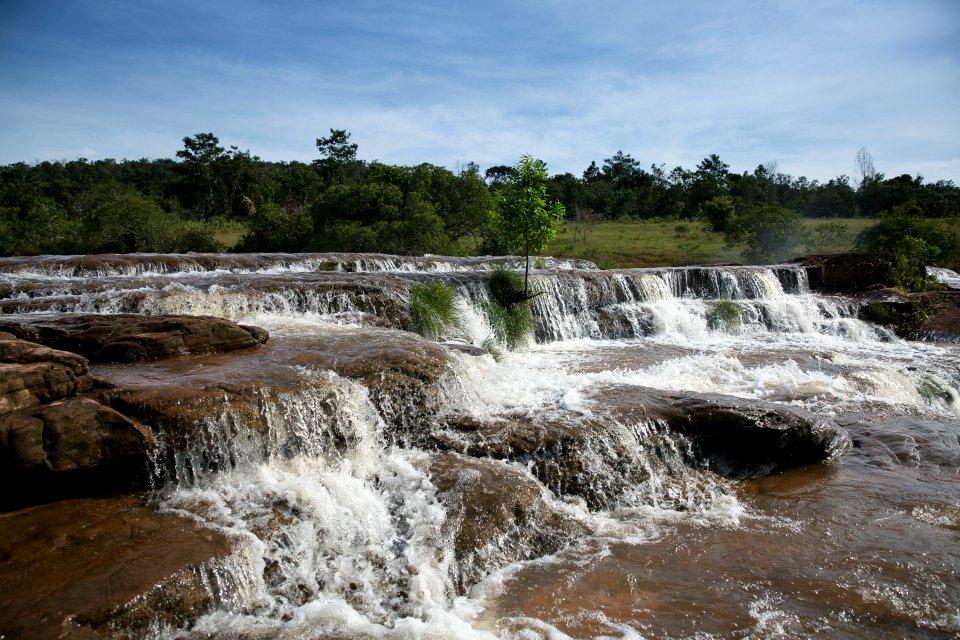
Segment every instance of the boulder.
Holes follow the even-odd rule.
[[[804,256],[795,259],[790,262],[805,267],[811,289],[828,293],[852,293],[872,288],[889,286],[892,258],[888,253],[858,253]]]
[[[219,532],[202,527],[194,521],[168,513],[159,513],[135,495],[104,499],[76,499],[0,514],[0,633],[4,638],[45,639],[87,637],[146,637],[156,624],[184,627],[217,604],[217,600],[230,594],[213,592],[214,588],[229,589],[229,581],[216,573],[233,550],[234,542]]]
[[[779,404],[724,395],[666,391],[629,385],[608,385],[592,391],[591,397],[616,412],[620,420],[630,422],[660,422],[691,439],[700,457],[708,461],[711,469],[728,478],[742,479],[766,475],[777,469],[825,461],[846,450],[850,444],[849,435],[834,424],[800,408],[788,407]]]
[[[268,340],[267,332],[259,328],[240,325],[221,318],[201,316],[149,316],[133,314],[102,315],[98,314],[66,314],[55,317],[0,319],[0,330],[10,333],[22,339],[42,344],[52,348],[80,354],[95,362],[130,362],[154,360],[193,354],[219,353],[258,346]]]
[[[50,499],[94,493],[113,493],[128,490],[142,483],[146,477],[148,457],[156,445],[149,430],[115,411],[89,398],[69,398],[0,415],[0,476],[7,487],[17,489],[4,492],[0,501],[0,508],[11,508]]]
[[[78,355],[45,347],[41,345],[17,339],[8,333],[8,338],[0,337],[0,414],[68,397],[91,388],[94,382],[86,376],[88,372],[87,360]]]
[[[497,569],[519,560],[539,557],[557,552],[578,537],[586,535],[588,527],[562,510],[549,494],[545,494],[540,484],[522,471],[500,461],[477,459],[455,454],[438,454],[432,458],[428,471],[449,516],[444,529],[454,551],[458,568],[456,579],[458,588],[463,594],[482,577]]]

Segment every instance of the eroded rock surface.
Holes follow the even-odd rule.
[[[456,577],[461,593],[492,570],[519,560],[533,558],[554,553],[587,532],[584,525],[558,509],[544,494],[540,484],[519,470],[499,461],[478,459],[456,454],[439,454],[432,459],[429,469],[432,481],[448,511],[446,532],[452,543],[460,571]]]
[[[593,420],[574,415],[557,418],[510,415],[487,421],[465,418],[448,420],[443,427],[432,430],[427,444],[443,451],[459,452],[470,456],[508,461],[527,466],[532,474],[558,497],[575,496],[584,499],[591,509],[610,507],[622,494],[649,478],[649,471],[638,459],[641,435],[609,420]]]
[[[135,495],[117,498],[68,500],[0,515],[0,636],[33,640],[82,637],[144,637],[152,625],[160,623],[176,628],[189,623],[214,605],[217,594],[209,592],[210,575],[217,563],[231,552],[234,542],[216,531],[198,526],[195,522],[171,514],[159,513]]]
[[[267,341],[268,333],[260,328],[240,325],[221,318],[201,316],[149,316],[134,314],[103,315],[99,314],[65,314],[52,318],[47,317],[35,318],[22,316],[18,319],[0,319],[0,330],[11,333],[19,338],[57,349],[80,354],[94,362],[129,362],[153,360],[193,354],[220,353],[257,346]]]
[[[155,444],[150,430],[90,398],[78,395],[92,390],[102,384],[89,376],[87,360],[80,356],[7,336],[0,340],[0,479],[9,488],[0,495],[0,509],[10,509],[60,497],[125,491],[142,483],[145,477],[147,460]]]
[[[810,286],[814,290],[829,293],[852,293],[872,288],[889,286],[892,262],[892,257],[885,253],[877,253],[859,254],[852,253],[846,254],[813,255],[797,258],[791,262],[806,267]]]

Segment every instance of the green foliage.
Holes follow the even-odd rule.
[[[739,330],[742,325],[742,316],[739,306],[731,300],[724,299],[713,303],[707,314],[707,319],[708,327],[712,330],[733,333]]]
[[[294,250],[318,247],[337,249],[331,237],[371,251],[475,253],[501,254],[528,251],[491,222],[496,198],[505,203],[516,199],[515,187],[524,182],[515,167],[497,166],[484,171],[472,164],[452,170],[428,164],[397,166],[360,160],[347,130],[331,129],[329,136],[316,139],[320,158],[312,163],[266,161],[222,142],[210,131],[186,137],[175,158],[150,160],[79,160],[0,165],[0,250],[4,253],[88,253],[107,242],[109,234],[98,235],[97,220],[131,194],[153,202],[176,221],[169,233],[160,233],[157,215],[146,215],[152,231],[141,236],[122,228],[129,237],[116,246],[184,247],[188,250],[208,250],[213,246],[203,226],[176,228],[181,223],[225,221],[250,227],[243,248],[251,250]],[[738,260],[743,259],[693,223],[691,232],[669,239],[658,232],[657,220],[690,222],[696,214],[716,229],[731,221],[730,207],[744,215],[772,206],[855,226],[868,216],[913,206],[916,217],[929,220],[960,215],[960,189],[950,180],[926,184],[920,176],[903,175],[887,178],[874,170],[858,174],[855,184],[845,174],[823,183],[778,172],[775,163],[765,163],[751,172],[735,173],[715,155],[709,155],[692,170],[655,164],[645,169],[630,154],[620,151],[601,162],[592,162],[580,177],[567,172],[547,178],[545,172],[533,171],[546,187],[534,193],[545,203],[562,203],[572,217],[569,233],[563,233],[549,250],[576,258],[592,248],[609,257],[608,263],[626,266]],[[940,239],[909,232],[928,246],[905,246],[906,254],[938,247],[937,263],[958,269],[957,253],[948,246],[960,226],[954,220]],[[837,236],[838,226],[809,233],[818,251],[846,250],[848,239]],[[221,227],[216,238],[224,245],[235,249],[242,230],[225,233]],[[629,233],[614,236],[610,220],[622,221]],[[651,228],[632,224],[637,221],[651,221]],[[426,223],[424,235],[416,231],[419,223]],[[255,214],[246,202],[256,202]],[[735,239],[749,251],[748,242]]]
[[[515,271],[498,267],[492,272],[489,283],[490,289],[490,301],[482,304],[480,309],[486,316],[496,342],[503,345],[510,350],[514,350],[528,342],[533,333],[534,323],[528,297],[524,288],[524,279]]]
[[[410,311],[411,321],[416,331],[431,340],[438,340],[449,334],[451,329],[460,329],[461,319],[456,307],[454,288],[439,281],[430,281],[416,284],[411,288],[410,297]]]
[[[941,266],[955,269],[960,267],[960,220],[936,220],[922,217],[922,211],[916,204],[893,208],[893,212],[884,216],[878,223],[862,232],[857,239],[858,246],[865,251],[885,251],[892,255],[891,284],[910,291],[920,291],[935,287],[935,282],[926,275],[925,266]]]
[[[247,199],[250,215],[247,224],[248,232],[242,239],[240,245],[241,250],[250,252],[265,251],[297,252],[304,250],[312,235],[313,227],[313,219],[303,208],[292,203],[286,206],[268,202],[255,206],[251,200]]]
[[[725,237],[731,245],[744,245],[744,255],[749,262],[757,264],[766,264],[775,263],[794,255],[800,248],[803,236],[803,227],[800,215],[794,211],[778,206],[767,206],[750,210],[743,214],[734,216],[724,232]]]
[[[713,232],[724,232],[735,216],[736,212],[733,198],[727,194],[714,197],[700,205],[699,210],[699,217],[705,220]]]
[[[524,295],[528,292],[529,259],[532,252],[542,251],[556,235],[565,214],[565,207],[557,201],[548,201],[546,184],[547,176],[545,162],[524,154],[518,163],[505,189],[497,192],[496,206],[492,213],[492,222],[510,246],[526,256],[526,269],[524,281]]]
[[[861,307],[858,312],[858,318],[862,320],[890,328],[895,334],[904,339],[921,339],[923,331],[923,327],[931,312],[929,305],[922,303],[876,302]]]
[[[77,245],[76,239],[80,231],[80,222],[72,218],[65,209],[49,198],[39,198],[32,203],[27,211],[23,214],[15,207],[0,207],[0,255],[23,255],[73,253]]]
[[[934,288],[938,288],[935,279],[927,275],[925,267],[929,264],[934,264],[941,251],[939,247],[929,243],[923,239],[908,235],[898,239],[891,247],[891,252],[893,257],[890,273],[891,281],[894,286],[908,291],[917,292]]]

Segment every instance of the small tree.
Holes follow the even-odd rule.
[[[497,193],[496,206],[492,213],[492,222],[511,248],[525,255],[524,297],[529,298],[529,270],[531,253],[543,250],[555,236],[565,215],[564,205],[557,201],[549,202],[547,198],[547,175],[545,163],[528,155],[523,155],[509,178],[504,190]]]

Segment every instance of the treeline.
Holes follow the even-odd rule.
[[[235,147],[224,148],[212,132],[186,137],[176,159],[19,163],[0,167],[0,254],[222,251],[371,251],[403,254],[505,252],[504,242],[489,225],[497,191],[509,183],[514,167],[498,166],[484,170],[472,163],[454,170],[427,164],[399,166],[360,159],[347,131],[331,130],[329,136],[317,139],[318,158],[312,162],[268,162]],[[567,173],[552,176],[548,183],[549,194],[565,205],[568,219],[587,220],[668,218],[680,220],[703,219],[716,231],[732,234],[738,229],[752,229],[749,216],[762,211],[775,228],[782,215],[824,217],[877,216],[882,213],[909,210],[911,217],[944,218],[960,214],[960,189],[947,180],[927,185],[919,175],[887,178],[874,170],[867,154],[857,157],[860,174],[854,182],[846,175],[822,183],[780,173],[773,164],[758,166],[752,173],[733,174],[717,155],[708,156],[693,170],[652,165],[648,171],[629,155],[619,152],[598,166],[593,162],[580,177]],[[225,246],[218,240],[225,225],[236,224],[246,231],[238,243]]]
[[[663,165],[652,165],[648,171],[628,154],[618,152],[599,167],[592,162],[580,178],[568,173],[552,177],[554,192],[561,198],[570,214],[598,215],[605,219],[638,219],[661,218],[688,219],[718,215],[709,208],[711,201],[715,209],[720,197],[737,213],[770,206],[782,207],[805,217],[874,217],[909,203],[914,203],[929,217],[948,217],[960,214],[960,189],[951,180],[926,184],[922,177],[905,175],[889,178],[876,171],[867,151],[861,150],[858,160],[859,175],[855,186],[849,176],[843,175],[823,183],[803,177],[795,178],[778,170],[775,163],[762,164],[751,172],[735,173],[715,153],[702,160],[692,172],[679,166],[668,172]],[[721,230],[724,220],[713,218],[713,226]],[[504,167],[488,170],[496,178]]]

